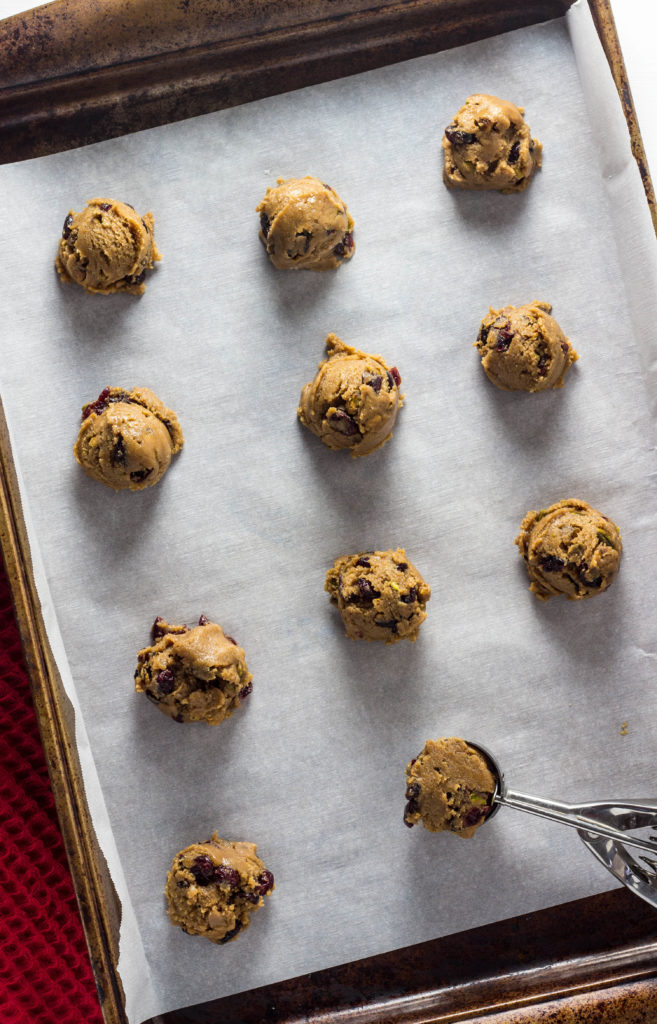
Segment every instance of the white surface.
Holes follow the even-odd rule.
[[[583,7],[570,18],[581,33],[574,54],[563,22],[153,131],[0,170],[6,205],[14,211],[0,255],[0,276],[11,333],[1,372],[4,399],[44,569],[56,613],[47,617],[67,682],[74,687],[96,762],[85,766],[100,832],[122,898],[142,932],[123,927],[120,963],[132,1019],[581,896],[614,884],[571,832],[503,811],[471,843],[402,827],[403,768],[429,735],[466,734],[496,751],[514,788],[572,799],[649,794],[654,776],[655,558],[657,554],[657,479],[648,393],[655,386],[655,241],[616,97]],[[247,706],[216,730],[174,724],[131,691],[135,660],[155,614],[190,623],[203,611],[244,644],[255,685]],[[328,452],[293,420],[296,402],[330,331],[399,365],[408,399],[391,444],[363,461]],[[188,443],[163,482],[150,492],[114,496],[82,475],[71,456],[79,407],[108,384],[148,384],[179,413]],[[168,926],[160,893],[173,853],[212,831],[255,841],[277,880],[277,890],[239,941],[219,949]],[[578,606],[554,600],[543,607],[532,596],[512,541],[525,510],[571,495],[585,498],[619,522],[626,547],[620,577],[610,592]],[[65,212],[101,190],[155,212],[156,236],[164,257],[143,299],[94,297],[58,284],[52,268],[53,249]],[[473,84],[524,103],[531,128],[545,146],[545,168],[526,193],[514,197],[449,193],[440,182],[439,136]],[[337,553],[400,543],[435,590],[419,642],[387,649],[347,641],[322,589],[324,573]],[[355,217],[357,252],[352,263],[331,275],[276,273],[263,257],[253,208],[275,176],[316,172],[339,190]],[[487,384],[471,345],[486,306],[546,298],[581,356],[562,392],[536,396],[504,395]],[[144,985],[143,958],[150,964],[150,990]],[[16,252],[33,254],[16,271]]]

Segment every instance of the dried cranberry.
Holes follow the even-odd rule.
[[[395,385],[400,388],[402,382],[401,377],[398,370],[396,366],[393,366],[387,374],[389,383],[391,388]]]
[[[561,572],[565,567],[565,562],[556,556],[552,555],[547,555],[540,559],[539,562],[540,567],[547,572]]]
[[[222,864],[218,866],[214,869],[214,877],[217,882],[226,884],[233,888],[238,888],[240,883],[240,877],[239,872],[235,869]]]
[[[208,885],[214,880],[215,872],[215,867],[211,859],[206,855],[200,855],[195,857],[190,869],[198,884],[204,886]]]
[[[490,809],[486,807],[472,807],[466,814],[463,819],[463,823],[465,827],[470,827],[477,824],[484,819]]]
[[[104,410],[109,403],[110,395],[110,388],[106,386],[101,392],[99,396],[94,402],[86,404],[82,409],[82,420],[83,420],[93,413],[99,413]]]
[[[539,376],[543,377],[547,375],[548,369],[550,362],[549,354],[542,354],[539,359],[538,364],[538,370]]]
[[[408,568],[408,563],[402,562],[403,563],[398,563],[396,567],[398,571],[406,571]]]
[[[110,455],[110,464],[113,466],[124,466],[126,461],[126,451],[123,436],[119,434],[115,444]]]
[[[175,683],[173,674],[168,668],[159,672],[156,678],[159,691],[163,694],[170,694],[175,688]]]
[[[507,326],[498,330],[497,334],[497,338],[495,346],[496,351],[505,352],[509,349],[514,333]]]
[[[415,799],[409,799],[405,807],[404,814],[404,823],[409,827],[413,827],[414,822],[408,820],[409,816],[419,813],[419,806]]]
[[[234,645],[237,646],[237,643],[234,638],[228,635],[225,635],[225,638]]]
[[[274,877],[271,871],[266,869],[257,877],[257,885],[254,890],[258,895],[263,896],[274,888]]]
[[[199,626],[203,626],[209,623],[210,620],[204,615],[199,616],[198,624]]]
[[[370,568],[371,564],[368,558],[360,557],[354,562],[355,566]]]
[[[346,436],[353,436],[359,433],[358,427],[354,419],[342,409],[336,409],[329,417],[330,421],[335,424],[335,429]]]
[[[407,785],[405,795],[407,800],[412,800],[418,797],[420,793],[420,785],[416,781],[412,781]]]
[[[134,285],[139,285],[143,283],[145,279],[146,273],[145,267],[140,273],[134,276],[127,276],[125,279],[129,284]]]
[[[566,341],[559,343],[561,344],[561,348],[564,353],[564,354],[568,354],[570,349],[570,347],[567,341]]]
[[[312,237],[312,233],[306,229],[304,229],[301,231],[296,233],[295,237],[304,237],[305,241],[304,254],[308,252],[310,241]]]
[[[416,602],[418,597],[418,592],[417,587],[413,586],[407,593],[400,596],[401,603],[410,604]]]
[[[342,258],[355,247],[352,235],[350,233],[346,233],[341,241],[334,248],[334,254],[340,258]]]
[[[382,628],[386,628],[390,629],[393,634],[397,634],[397,630],[398,624],[396,620],[390,620],[388,621],[375,621],[375,626]]]
[[[252,681],[247,684],[247,685],[240,690],[238,695],[239,699],[243,700],[252,693],[253,687]]]
[[[482,323],[478,334],[477,341],[480,345],[485,345],[487,340],[490,329],[490,325],[486,325]]]
[[[362,383],[366,384],[371,387],[376,394],[379,394],[383,381],[382,375],[376,375],[369,373],[362,373]]]
[[[363,577],[359,577],[356,581],[360,594],[360,597],[367,602],[373,602],[375,598],[380,596],[380,592],[375,589],[369,580]]]
[[[109,203],[101,203],[100,205],[99,203],[99,208],[103,211],[108,212],[111,208],[111,204]]]
[[[265,239],[267,238],[270,228],[271,224],[269,216],[263,211],[260,216],[260,224],[262,233]]]
[[[132,471],[130,474],[130,480],[134,482],[142,482],[147,479],[152,472],[152,467],[148,468],[144,468],[139,470]]]
[[[162,628],[161,624],[165,621],[161,616],[157,616],[154,621],[151,631],[152,637],[155,640],[160,638],[165,635],[168,631]]]
[[[445,134],[449,142],[454,145],[459,145],[470,144],[476,141],[476,135],[472,133],[467,132],[457,129],[455,125],[450,125],[445,130]]]
[[[62,233],[62,237],[67,240],[71,232],[73,221],[73,216],[69,213],[66,217],[63,226]]]
[[[220,941],[219,939],[219,944],[224,944],[231,940],[242,928],[242,922],[238,920],[232,930],[226,933],[224,937]]]
[[[512,145],[507,158],[510,165],[514,165],[518,162],[520,153],[520,141],[516,140]]]

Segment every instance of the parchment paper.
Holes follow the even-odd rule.
[[[471,841],[402,826],[404,767],[430,736],[461,735],[491,747],[514,788],[565,799],[654,796],[657,507],[655,444],[655,248],[641,186],[610,77],[584,7],[567,18],[415,61],[52,157],[0,168],[5,214],[0,263],[5,318],[2,387],[51,642],[78,713],[78,736],[95,823],[124,906],[120,968],[131,1020],[599,892],[615,883],[569,830],[504,810]],[[173,723],[133,692],[133,670],[155,615],[192,624],[201,613],[220,622],[244,646],[255,686],[247,705],[217,729]],[[399,366],[407,399],[391,443],[362,461],[328,451],[294,420],[301,386],[313,376],[329,331]],[[187,444],[160,485],[144,493],[115,495],[85,477],[71,456],[82,406],[108,385],[148,385],[179,413]],[[163,880],[176,851],[212,832],[256,842],[277,889],[240,940],[220,948],[171,928],[164,913]],[[568,496],[584,498],[618,522],[625,542],[622,570],[611,591],[582,604],[534,599],[513,541],[524,513]],[[57,281],[52,262],[64,215],[95,195],[117,196],[153,213],[162,260],[143,298],[90,296]],[[523,105],[532,131],[544,144],[544,169],[522,195],[450,193],[441,183],[440,136],[459,105],[473,91],[493,92]],[[340,553],[402,545],[434,589],[419,642],[386,647],[348,641],[323,589],[325,571]],[[282,273],[269,266],[257,237],[256,205],[275,178],[313,173],[337,188],[355,218],[356,256],[335,274]],[[526,396],[499,392],[486,380],[472,345],[487,307],[545,299],[581,356],[560,392]]]

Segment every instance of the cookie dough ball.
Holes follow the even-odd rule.
[[[443,738],[427,741],[421,753],[409,763],[406,769],[406,806],[403,820],[409,828],[420,822],[429,832],[451,831],[463,838],[470,838],[492,811],[496,782],[483,755],[460,738]]]
[[[528,512],[521,524],[520,532],[515,541],[527,566],[531,591],[544,602],[554,595],[564,595],[570,600],[578,600],[595,596],[608,588],[616,577],[621,560],[622,546],[619,530],[612,520],[602,514],[583,501],[575,499],[564,499],[546,509]]]
[[[541,144],[530,136],[530,130],[523,117],[524,110],[510,102],[486,94],[476,94],[469,97],[445,130],[442,142],[444,157],[443,179],[449,187],[476,190],[497,190],[507,193],[524,191],[541,163]]]
[[[231,715],[252,691],[252,676],[248,670],[243,649],[216,624],[201,616],[198,626],[190,629],[186,626],[170,625],[160,618],[156,619],[153,629],[153,645],[138,652],[135,686],[137,692],[143,692],[164,714],[178,722],[190,722],[203,721],[211,725],[217,725]]]
[[[557,322],[550,314],[552,308],[550,304],[536,301],[519,307],[509,306],[497,311],[491,309],[482,322],[475,346],[481,356],[483,367],[489,379],[499,388],[506,391],[518,390],[532,392],[562,387],[566,371],[579,358]]]
[[[188,934],[202,936],[217,944],[228,943],[249,926],[251,914],[264,905],[263,897],[274,889],[274,877],[257,855],[257,846],[249,842],[233,842],[220,838],[215,831],[210,840],[190,845],[177,855],[168,874],[165,890],[168,906],[168,915],[172,924],[180,927]]]
[[[352,456],[366,455],[381,447],[391,436],[397,413],[404,400],[400,392],[401,378],[397,367],[390,368],[380,356],[365,354],[342,342],[333,332],[326,339],[327,358],[320,363],[316,377],[303,388],[297,412],[301,423],[310,429],[329,449],[349,449]]]
[[[418,571],[407,559],[403,549],[382,551],[367,551],[338,558],[326,576],[325,589],[330,595],[331,602],[337,606],[345,626],[347,636],[353,639],[376,640],[392,644],[404,639],[416,641],[422,622],[426,619],[426,604],[431,595],[430,588]]]
[[[79,213],[70,211],[65,219],[56,260],[56,268],[62,280],[77,282],[88,292],[106,294],[122,291],[138,295],[145,291],[144,279],[147,272],[160,257],[153,238],[153,215],[149,212],[141,218],[131,205],[109,199],[97,198],[88,201],[87,207]]]
[[[346,206],[334,189],[310,175],[300,179],[278,179],[276,187],[270,188],[256,210],[260,215],[260,236],[271,262],[279,269],[302,269],[321,270],[334,269],[353,256],[355,248],[352,232],[354,224]]]
[[[146,388],[134,388],[130,391],[109,387],[103,390],[96,401],[85,405],[82,410],[82,423],[74,449],[75,458],[89,476],[115,490],[140,490],[158,483],[169,466],[172,455],[180,451],[185,441],[176,414],[165,406],[153,392]]]

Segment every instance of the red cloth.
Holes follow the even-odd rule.
[[[4,565],[0,558],[0,1022],[6,1024],[101,1024],[103,1020],[53,799],[33,705]]]

